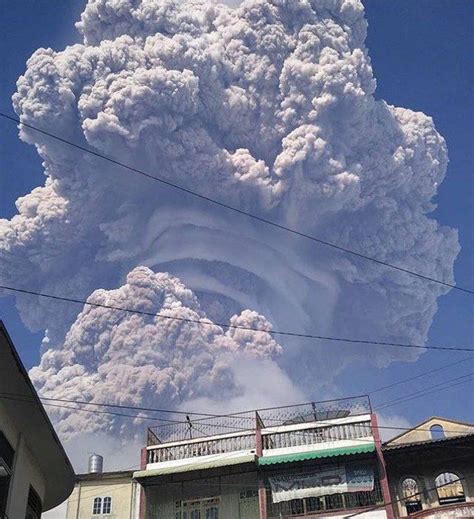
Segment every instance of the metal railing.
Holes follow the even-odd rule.
[[[176,422],[148,428],[147,445],[151,445],[202,438],[236,432],[267,428],[272,426],[298,424],[316,422],[322,422],[344,417],[361,415],[371,413],[371,406],[369,397],[364,395],[355,397],[292,405],[260,409],[218,416],[212,416],[194,419],[191,414],[190,419],[184,421],[181,416],[176,416]]]
[[[345,440],[351,440],[368,437],[372,435],[370,421],[352,423],[319,427],[315,427],[277,432],[270,432],[262,431],[263,445],[263,450],[311,445],[321,443]]]
[[[362,509],[383,504],[383,496],[379,481],[375,478],[373,491],[350,492],[339,494],[333,494],[320,497],[314,497],[281,502],[273,504],[270,490],[267,491],[267,506],[269,519],[276,518],[296,516],[300,517],[309,516],[314,517],[315,515],[340,510]]]
[[[148,449],[148,463],[159,463],[212,455],[243,451],[255,450],[255,435],[253,431],[247,434],[230,435],[227,437],[205,440],[182,442],[177,445],[170,444],[164,445],[156,445]]]

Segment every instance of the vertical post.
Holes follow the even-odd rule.
[[[393,505],[391,503],[391,498],[385,463],[382,450],[382,444],[377,421],[376,413],[371,413],[371,423],[372,433],[375,441],[376,453],[380,483],[382,492],[383,502],[384,500],[387,519],[394,519]]]
[[[146,515],[146,499],[145,490],[143,486],[141,486],[140,491],[139,519],[145,519]],[[148,451],[146,447],[141,449],[140,464],[140,469],[145,470],[147,465],[147,461]]]
[[[259,519],[267,519],[267,501],[265,483],[259,468],[257,465],[258,481],[258,490],[259,512]],[[257,411],[256,413],[256,424],[255,435],[256,453],[257,459],[263,455],[263,441],[261,429],[262,429],[263,423]]]
[[[79,519],[80,508],[81,502],[81,498],[82,488],[81,481],[78,481],[77,486],[77,500],[76,515],[76,519]]]

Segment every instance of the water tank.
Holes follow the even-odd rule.
[[[92,454],[89,458],[88,471],[91,474],[99,474],[103,472],[103,457],[100,455],[96,454]]]

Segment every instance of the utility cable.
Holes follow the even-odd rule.
[[[246,326],[234,325],[227,323],[212,322],[208,320],[196,319],[166,315],[159,313],[139,310],[107,304],[90,302],[86,300],[56,295],[4,285],[0,285],[0,289],[30,295],[46,298],[59,301],[101,308],[154,317],[209,326],[218,326],[222,328],[233,329],[265,333],[274,336],[283,336],[340,342],[355,344],[361,344],[378,346],[445,351],[451,351],[474,352],[474,348],[462,347],[433,346],[416,344],[412,344],[389,342],[341,337],[327,336],[294,332],[274,330],[261,330]]]
[[[422,377],[448,368],[470,360],[474,360],[474,356],[470,356],[468,357],[449,364],[427,371],[412,377],[407,378],[393,383],[388,385],[383,386],[369,392],[368,394],[370,395],[396,386]]]
[[[374,410],[378,410],[414,399],[425,396],[434,392],[440,391],[462,384],[470,382],[473,379],[467,377],[472,377],[474,373],[468,373],[468,374],[448,380],[439,383],[428,387],[414,393],[411,393],[399,398],[385,402],[374,408]],[[439,387],[449,383],[452,382],[454,383],[444,387]],[[434,391],[427,391],[434,388],[439,388]]]
[[[63,408],[91,413],[106,414],[122,417],[157,421],[166,423],[163,425],[183,425],[189,423],[186,421],[169,420],[162,418],[149,416],[124,414],[111,411],[104,411],[89,409],[85,409],[59,404],[54,404],[45,402],[44,405],[51,407]],[[45,400],[67,402],[72,404],[85,405],[91,405],[107,407],[117,407],[132,410],[146,410],[156,412],[161,412],[174,413],[177,411],[149,408],[145,408],[130,406],[89,402],[64,399],[53,399],[49,398]],[[10,393],[0,393],[0,399],[10,400],[29,403],[36,403],[36,401],[26,396]],[[195,421],[200,426],[214,426],[220,428],[229,428],[236,432],[248,432],[256,429],[234,427],[229,425],[204,423],[198,419],[193,422],[193,427],[198,430],[195,426]],[[223,418],[234,417],[231,415],[206,415],[203,413],[196,413],[189,411],[183,411],[182,414],[194,415],[205,415],[201,420],[212,418]],[[411,431],[412,427],[382,426],[378,424],[375,428],[372,424],[370,428],[404,431]],[[331,426],[336,425],[332,422],[328,421],[316,421],[317,425],[321,427]],[[417,428],[417,431],[431,432],[431,429],[425,429]],[[443,429],[448,433],[457,433],[458,431]],[[237,418],[247,419],[249,417],[240,417],[233,415]],[[292,431],[295,433],[304,433],[304,431]],[[266,427],[277,427],[277,425],[270,425]],[[46,399],[40,397],[41,401]]]
[[[474,475],[474,472],[463,477],[459,477],[455,480],[429,488],[423,490],[415,493],[408,496],[404,496],[400,498],[386,502],[371,508],[352,514],[344,516],[344,519],[348,519],[369,512],[391,505],[398,503],[402,501],[406,501],[412,498],[424,494],[422,493],[433,491],[443,487],[448,486],[467,479],[467,477],[470,477]],[[437,511],[437,508],[432,509]]]
[[[428,281],[452,288],[465,293],[474,294],[474,290],[442,281],[397,265],[389,263],[353,250],[305,233],[259,216],[255,214],[248,212],[226,203],[222,202],[200,193],[124,163],[109,156],[100,153],[89,148],[73,142],[45,130],[24,122],[17,118],[4,113],[0,112],[0,116],[5,119],[31,129],[58,141],[133,172],[147,178],[158,182],[162,184],[211,203],[218,206],[268,225],[331,248],[351,255],[419,278]]]

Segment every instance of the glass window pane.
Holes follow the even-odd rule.
[[[101,514],[101,510],[102,500],[100,497],[98,497],[94,499],[93,504],[93,512],[91,512],[95,515]]]
[[[443,427],[440,425],[434,425],[430,427],[430,430],[432,439],[443,439],[445,436]]]
[[[435,482],[437,489],[439,504],[446,504],[460,502],[464,502],[465,498],[463,486],[458,476],[453,473],[446,472],[441,474],[436,477]]]
[[[111,504],[112,500],[111,497],[104,497],[103,502],[102,513],[105,514],[110,514],[111,512]]]

